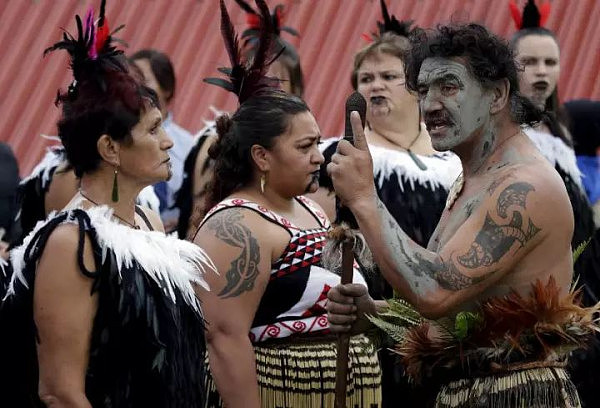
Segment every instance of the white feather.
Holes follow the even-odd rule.
[[[194,137],[195,140],[204,135],[216,135],[216,119],[224,114],[229,112],[219,110],[213,106],[210,106],[209,109],[213,116],[212,120],[202,120],[205,126],[199,131],[198,131]]]
[[[158,213],[160,210],[160,201],[156,194],[155,194],[154,190],[152,186],[148,186],[143,188],[138,195],[137,200],[137,204],[144,206]]]
[[[416,182],[424,186],[433,189],[441,187],[448,191],[462,171],[462,165],[458,156],[450,152],[446,152],[436,153],[430,156],[416,155],[426,166],[427,170],[421,170],[411,158],[407,152],[389,149],[377,146],[369,145],[369,149],[373,160],[373,166],[374,176],[377,182],[379,188],[382,188],[384,181],[390,178],[392,174],[396,174],[399,180],[403,177],[408,180],[413,191]],[[319,147],[322,152],[341,138],[328,138],[322,142]],[[403,183],[398,184],[403,192],[404,187]]]
[[[42,188],[46,188],[50,181],[51,180],[50,173],[67,158],[61,146],[48,147],[45,155],[32,171],[30,175],[23,179],[20,183],[22,185],[26,183],[33,178],[41,176],[42,180]]]
[[[216,274],[216,268],[213,263],[203,250],[193,243],[168,236],[161,232],[136,230],[118,223],[112,219],[112,209],[104,205],[86,210],[97,233],[98,242],[102,250],[102,262],[104,262],[109,249],[115,254],[117,266],[120,274],[124,268],[132,266],[134,260],[140,265],[141,269],[151,277],[175,303],[175,290],[180,292],[187,303],[199,312],[199,304],[194,291],[194,284],[210,290],[203,276],[207,268],[213,270]],[[7,296],[14,294],[14,284],[18,280],[27,288],[23,273],[24,261],[23,254],[33,235],[46,223],[41,221],[27,237],[22,245],[10,252],[14,268],[13,276],[9,285]],[[71,216],[67,222],[76,222]]]
[[[542,154],[554,167],[558,166],[572,178],[580,188],[583,188],[582,183],[582,175],[578,167],[574,151],[570,147],[565,144],[563,140],[548,133],[539,131],[532,128],[525,128],[523,132],[531,139]]]
[[[7,265],[8,267],[8,262],[4,259],[0,257],[0,272],[2,275],[2,276],[6,277],[7,275],[5,269]]]

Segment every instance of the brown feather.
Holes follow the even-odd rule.
[[[402,355],[407,373],[417,382],[440,369],[468,369],[475,366],[479,369],[500,370],[510,365],[545,361],[554,362],[566,359],[567,354],[576,349],[585,347],[591,335],[596,331],[600,331],[597,316],[600,309],[600,303],[592,307],[586,308],[580,306],[580,292],[572,290],[563,296],[554,278],[550,277],[546,285],[537,280],[532,286],[529,296],[524,297],[514,291],[502,297],[491,298],[479,305],[477,312],[482,318],[483,323],[474,328],[467,338],[461,341],[447,334],[435,340],[428,338],[429,324],[423,324],[409,331],[404,342],[396,347],[396,351]]]

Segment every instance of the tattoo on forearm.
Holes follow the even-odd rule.
[[[209,230],[214,231],[217,238],[230,245],[241,249],[240,255],[233,260],[229,269],[225,274],[226,280],[226,285],[218,294],[219,297],[226,298],[235,297],[253,288],[259,272],[258,266],[260,259],[260,250],[257,239],[252,236],[251,230],[242,224],[243,215],[239,209],[230,209],[216,214],[207,221],[206,226]]]
[[[408,255],[401,241],[399,241],[400,249],[407,261],[407,266],[413,271],[416,276],[427,276],[436,281],[443,289],[455,291],[467,288],[482,281],[494,273],[495,271],[489,272],[482,276],[474,277],[470,277],[460,272],[452,260],[445,261],[439,256],[435,258],[433,262],[425,259],[420,253],[415,252],[412,257]]]
[[[527,227],[523,226],[523,213],[526,209],[526,198],[528,193],[535,190],[531,184],[521,182],[511,184],[500,193],[497,203],[496,209],[499,216],[506,219],[508,216],[507,212],[510,207],[514,208],[510,221],[506,224],[497,224],[488,211],[483,225],[467,253],[458,257],[458,261],[462,266],[472,269],[484,266],[489,266],[499,261],[513,246],[516,241],[522,247],[541,230],[529,219]]]

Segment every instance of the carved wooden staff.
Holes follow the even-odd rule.
[[[353,279],[353,271],[354,257],[353,250],[355,242],[355,238],[351,231],[353,229],[358,229],[358,225],[351,211],[346,207],[341,205],[340,201],[336,196],[336,213],[335,228],[341,228],[344,232],[341,238],[342,242],[342,254],[341,283],[346,284],[351,283]],[[336,369],[335,408],[346,408],[346,397],[349,355],[350,333],[338,335]],[[366,112],[366,101],[359,92],[354,92],[346,101],[345,131],[344,138],[353,144],[353,134],[350,119],[350,115],[352,111],[358,111],[364,128]]]

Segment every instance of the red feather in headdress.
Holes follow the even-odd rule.
[[[105,45],[107,40],[110,35],[109,26],[108,21],[105,16],[105,6],[106,0],[102,0],[100,9],[100,13],[96,35],[96,39],[95,48],[97,53],[99,53]]]
[[[544,27],[548,19],[551,9],[550,2],[546,2],[539,7],[540,17],[540,26]]]
[[[517,29],[521,29],[522,23],[522,18],[521,13],[516,3],[515,4],[515,0],[511,0],[509,4],[509,7],[511,15]]]
[[[97,28],[94,19],[94,13],[93,9],[88,10],[84,21],[77,15],[75,16],[77,27],[77,38],[64,30],[63,39],[44,50],[44,55],[50,52],[61,49],[67,51],[70,57],[75,84],[85,79],[96,81],[101,88],[105,90],[105,73],[109,70],[127,72],[127,65],[122,51],[117,49],[112,43],[112,35],[124,26],[119,27],[111,33],[108,33],[108,26],[105,16],[105,0],[102,0]],[[76,88],[73,84],[69,89],[70,94],[75,95]]]

